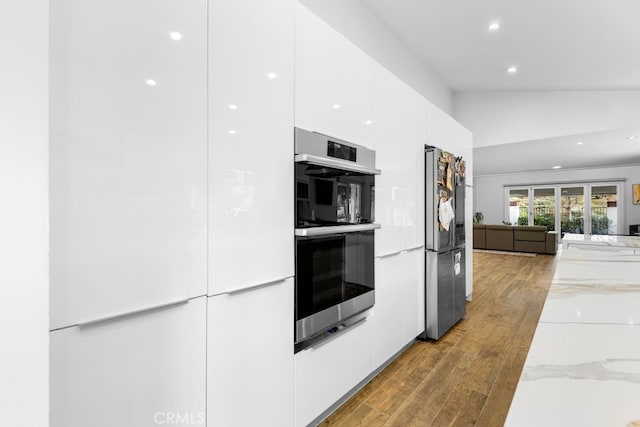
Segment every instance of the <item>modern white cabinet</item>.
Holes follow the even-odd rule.
[[[401,290],[403,303],[402,318],[403,318],[402,335],[402,339],[405,345],[415,338],[425,330],[425,255],[424,248],[420,247],[415,249],[404,252],[401,259],[402,267],[400,271],[402,286]]]
[[[406,279],[404,253],[400,252],[383,258],[375,259],[376,301],[371,319],[375,332],[373,346],[373,360],[376,367],[384,363],[401,349],[405,344],[403,330],[407,309],[412,310],[412,307],[406,307],[406,300],[407,292]]]
[[[208,359],[207,380],[208,384],[207,401],[209,426],[241,427],[255,425],[281,427],[292,426],[294,414],[293,317],[293,278],[250,291],[233,294],[208,297]]]
[[[207,241],[206,231],[207,219],[207,72],[206,53],[207,39],[206,0],[64,0],[51,3],[51,143],[50,147],[51,277],[51,325],[52,329],[206,293]]]
[[[208,295],[215,295],[292,276],[294,271],[293,199],[293,96],[294,0],[209,0],[209,62],[210,66],[209,109],[209,208],[210,246]]]
[[[374,104],[375,114],[373,146],[376,151],[377,167],[382,170],[382,174],[376,177],[376,186],[375,215],[376,221],[383,227],[375,233],[375,256],[391,254],[402,250],[404,246],[403,242],[404,202],[408,195],[406,167],[406,144],[401,126],[404,124],[401,116],[404,111],[404,100],[402,93],[398,91],[401,82],[392,74],[380,66],[376,64],[374,78]]]
[[[204,425],[206,410],[206,297],[200,297],[183,304],[97,324],[63,329],[50,332],[51,358],[50,427],[134,427],[167,424],[167,419],[189,419],[191,423]]]
[[[353,388],[366,378],[374,369],[372,357],[372,344],[375,331],[371,320],[365,320],[360,323],[354,325],[328,341],[302,351],[295,355],[295,426],[302,426],[308,425]]]
[[[379,366],[384,363],[424,331],[425,324],[424,251],[421,247],[376,259],[376,303],[373,309],[372,323],[375,331],[374,340],[374,366]]]
[[[375,112],[373,146],[376,150],[378,166],[383,172],[376,180],[376,221],[382,223],[382,229],[376,234],[376,255],[384,255],[424,244],[424,226],[423,222],[424,210],[424,160],[423,151],[426,138],[426,102],[424,98],[380,65],[376,64],[374,78],[374,108]]]
[[[296,10],[295,53],[295,77],[296,81],[295,100],[295,126],[311,131],[315,131],[348,141],[370,147],[372,142],[373,108],[373,77],[374,61],[346,38],[303,6],[297,3]]]

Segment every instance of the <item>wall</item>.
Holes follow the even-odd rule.
[[[474,133],[474,147],[478,147],[568,135],[594,132],[638,125],[640,114],[640,91],[548,91],[544,92],[509,91],[505,92],[457,92],[454,97],[454,118]]]
[[[616,167],[554,171],[479,176],[474,178],[474,212],[483,212],[486,224],[502,223],[503,219],[505,202],[504,197],[504,185],[535,184],[563,182],[573,182],[618,179],[626,179],[623,190],[623,224],[622,231],[627,233],[629,224],[640,224],[640,205],[633,205],[631,198],[631,184],[640,183],[640,166],[626,166],[622,167]]]
[[[0,426],[30,426],[39,427],[48,425],[48,129],[48,0],[33,0],[29,1],[6,1],[0,3],[0,51],[3,55],[0,70],[0,187],[0,302]]]
[[[453,95],[451,90],[438,75],[423,63],[418,60],[415,56],[389,27],[367,6],[359,0],[298,0],[304,5],[341,33],[380,64],[386,68],[442,110],[451,115],[453,108]]]

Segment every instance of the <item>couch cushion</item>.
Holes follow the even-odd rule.
[[[547,228],[544,226],[518,226],[514,228],[514,240],[545,242],[546,240],[546,232]]]
[[[485,249],[486,247],[486,231],[484,226],[480,227],[476,227],[474,223],[473,234],[473,248],[476,249]]]
[[[484,227],[488,230],[499,230],[512,231],[514,227],[510,225],[487,225]]]
[[[504,226],[498,225],[492,226],[486,225],[486,249],[501,250],[513,251],[513,227],[509,226]]]
[[[522,252],[539,253],[544,254],[546,251],[546,241],[520,241],[516,240],[514,243],[514,250],[518,252]]]

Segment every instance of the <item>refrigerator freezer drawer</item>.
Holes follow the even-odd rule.
[[[449,329],[463,317],[466,312],[465,299],[465,272],[464,247],[447,252],[441,253],[426,250],[426,330],[423,338],[438,339],[444,335]]]

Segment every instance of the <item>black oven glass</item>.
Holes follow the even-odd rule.
[[[374,231],[364,231],[362,232],[343,233],[317,237],[297,237],[296,242],[296,320],[302,319],[366,293],[374,289]]]
[[[295,187],[296,209],[296,227],[300,228],[318,226],[374,223],[374,175],[363,174],[303,163],[295,163],[296,183]]]

